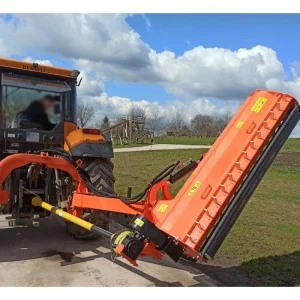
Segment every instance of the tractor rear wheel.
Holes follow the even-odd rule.
[[[114,192],[114,186],[115,178],[113,174],[113,170],[114,166],[112,162],[108,159],[100,158],[82,158],[81,160],[83,161],[82,168],[88,173],[93,184],[98,190],[106,192],[113,194]]]
[[[83,162],[81,167],[89,174],[91,181],[96,188],[101,191],[109,193],[114,193],[114,186],[115,178],[113,174],[113,170],[114,166],[110,159],[85,157],[80,158]],[[70,222],[66,222],[67,231],[75,238],[80,239],[85,238],[89,238],[94,237],[92,233]],[[99,212],[95,211],[94,212],[84,211],[83,219],[105,229],[108,229],[108,223],[101,217]]]

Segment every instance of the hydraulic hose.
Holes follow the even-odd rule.
[[[56,155],[60,156],[65,159],[70,163],[77,168],[79,174],[89,191],[100,197],[112,198],[116,198],[122,201],[127,204],[133,204],[138,202],[142,200],[146,194],[149,189],[155,184],[167,177],[171,175],[177,167],[181,161],[176,161],[167,167],[154,177],[148,184],[145,189],[136,195],[131,197],[121,196],[117,194],[113,194],[98,190],[91,181],[88,173],[76,163],[75,159],[73,158],[71,154],[61,148],[53,147],[54,148],[41,150],[34,152],[37,154],[43,152],[48,152],[49,154]]]

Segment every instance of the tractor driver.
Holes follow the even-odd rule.
[[[57,125],[52,123],[51,123],[48,116],[52,110],[53,110],[55,101],[59,101],[59,96],[47,95],[46,95],[40,100],[36,100],[32,101],[26,109],[18,114],[17,117],[20,121],[25,120],[23,121],[27,121],[40,125],[41,128],[45,130],[51,130]]]

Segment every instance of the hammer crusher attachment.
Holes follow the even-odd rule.
[[[23,154],[22,158],[15,156],[15,164],[13,159],[14,155],[0,162],[0,183],[2,183],[11,170],[29,161],[43,164],[52,168],[60,168],[70,173],[75,183],[75,190],[68,206],[68,213],[76,217],[67,219],[76,223],[82,216],[82,209],[91,209],[114,213],[120,213],[132,215],[132,219],[125,229],[115,233],[109,233],[89,224],[84,226],[97,233],[110,238],[114,251],[136,265],[136,259],[142,255],[149,255],[158,259],[165,253],[176,262],[183,256],[192,260],[204,260],[214,256],[282,146],[300,119],[299,103],[290,95],[269,91],[255,90],[246,100],[206,155],[196,162],[192,161],[183,168],[176,171],[176,163],[167,168],[149,184],[145,191],[134,197],[127,198],[116,195],[103,194],[92,187],[89,181],[80,171],[80,167],[62,157],[55,157]],[[188,173],[192,173],[174,199],[169,191],[170,185]],[[5,203],[8,193],[2,189],[0,193],[0,202]],[[35,201],[34,205],[42,205],[42,200]]]

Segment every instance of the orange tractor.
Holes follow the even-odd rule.
[[[69,106],[61,102],[65,109],[62,119],[65,124],[59,136],[55,136],[55,142],[42,144],[43,135],[55,135],[26,129],[25,135],[39,134],[39,143],[35,142],[35,150],[30,154],[23,150],[16,153],[7,151],[13,149],[11,143],[19,143],[21,148],[22,140],[17,140],[23,129],[2,127],[1,139],[2,159],[0,163],[0,204],[14,208],[17,202],[19,217],[25,207],[33,213],[42,208],[63,218],[75,228],[110,238],[113,252],[122,256],[135,265],[139,256],[149,255],[159,260],[164,253],[176,261],[183,257],[192,261],[203,260],[214,256],[282,146],[300,119],[299,104],[292,96],[277,92],[256,90],[246,100],[206,155],[179,168],[179,162],[175,162],[163,170],[137,195],[120,196],[113,191],[112,185],[97,185],[102,175],[98,173],[98,182],[90,170],[95,161],[100,165],[102,161],[107,164],[112,155],[109,141],[97,131],[80,129],[67,122],[75,118],[71,108],[75,101],[76,76],[72,76],[73,72],[48,67],[32,66],[28,64],[14,62],[14,67],[2,73],[2,87],[9,86],[7,76],[29,76],[42,78],[60,76],[60,81],[71,89],[60,93],[62,101],[69,101]],[[56,192],[38,194],[30,189],[29,182],[22,177],[22,169],[27,174],[30,167],[41,170],[38,177],[50,173],[54,177],[53,182]],[[99,226],[89,221],[94,213],[100,219],[108,222],[112,219],[123,225],[122,229],[111,233],[104,223]],[[170,186],[189,173],[191,174],[177,195],[173,197],[170,192]],[[27,205],[18,193],[18,202],[14,200],[15,195],[14,184],[18,184],[18,189],[28,191]],[[75,148],[80,144],[85,149],[86,143],[95,147],[92,152],[75,152]],[[59,184],[59,195],[64,197],[54,197],[57,193],[57,182],[63,182],[67,178],[70,182],[67,191]],[[20,172],[19,181],[11,183],[7,178],[16,172]],[[2,90],[2,99],[9,95]],[[24,140],[25,147],[33,141]],[[5,105],[2,114],[7,111]],[[111,184],[114,179],[111,173]],[[54,176],[59,174],[58,179]]]
[[[75,70],[69,70],[47,66],[42,66],[38,64],[4,59],[0,59],[0,99],[1,103],[0,126],[0,160],[17,153],[30,153],[52,148],[52,155],[58,155],[54,150],[65,150],[76,160],[81,159],[81,167],[85,170],[94,186],[100,191],[113,193],[114,187],[113,165],[110,160],[113,156],[113,149],[111,141],[102,135],[100,131],[95,129],[80,129],[76,124],[76,90],[79,71]],[[72,194],[74,184],[71,177],[66,173],[58,169],[46,169],[36,164],[29,164],[23,167],[12,170],[4,184],[9,193],[8,204],[2,205],[2,209],[12,214],[9,225],[14,226],[22,222],[24,218],[31,218],[36,227],[39,223],[39,218],[45,216],[45,211],[31,205],[32,196],[37,195],[62,209],[67,209],[68,199]],[[18,114],[23,111],[36,99],[40,99],[46,95],[50,95],[60,99],[56,103],[50,121],[56,125],[51,131],[41,128],[40,124],[26,120],[18,120]],[[67,228],[76,238],[85,237],[91,234],[67,222]],[[95,221],[100,218],[85,209],[84,218]]]

